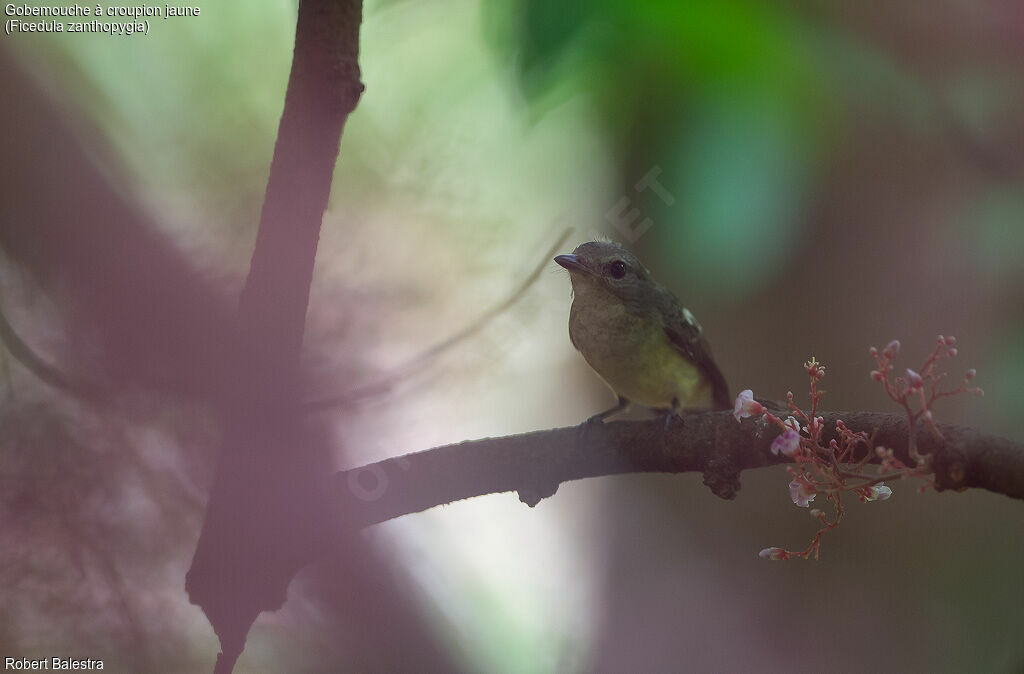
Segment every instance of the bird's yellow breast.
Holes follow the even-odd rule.
[[[710,405],[709,390],[699,371],[668,338],[662,320],[657,314],[632,312],[622,302],[590,301],[599,298],[581,298],[577,295],[573,302],[569,324],[571,341],[589,364],[618,395],[643,406],[655,408],[670,408],[676,400],[682,407],[703,407]]]

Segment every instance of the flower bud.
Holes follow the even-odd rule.
[[[923,380],[920,374],[909,368],[907,368],[905,373],[908,386],[908,390],[915,390],[921,388],[923,385]]]
[[[892,496],[892,489],[886,486],[882,482],[869,488],[869,492],[865,499],[869,501],[886,500]]]
[[[783,560],[788,558],[787,553],[782,548],[774,547],[766,548],[760,551],[759,556],[761,559],[776,560]]]

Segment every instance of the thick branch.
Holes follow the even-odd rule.
[[[327,205],[342,131],[363,90],[357,58],[362,6],[361,0],[303,0],[299,4],[293,61],[250,269],[240,303],[240,323],[245,333],[259,336],[260,351],[256,368],[245,368],[255,377],[265,379],[253,383],[281,401],[293,399],[312,275],[322,218]]]
[[[299,357],[322,217],[328,201],[342,130],[363,89],[357,59],[362,0],[299,0],[294,55],[252,261],[239,306],[239,330],[254,348],[239,354],[226,407],[223,448],[193,561],[185,581],[190,600],[202,607],[222,643],[215,672],[231,672],[252,623],[261,611],[277,609],[284,602],[288,583],[319,545],[323,528],[316,525],[316,512],[322,510],[314,482],[329,466],[327,447],[305,427],[295,404],[299,388]]]
[[[619,422],[590,426],[582,436],[578,426],[443,446],[334,474],[332,489],[342,527],[363,527],[467,498],[517,490],[522,500],[531,505],[554,493],[560,483],[584,478],[635,472],[703,472],[705,484],[723,498],[734,498],[741,470],[782,463],[784,459],[771,455],[769,447],[778,430],[755,420],[737,423],[729,412],[691,412],[666,430],[662,420]],[[919,447],[932,455],[939,489],[980,488],[1024,500],[1024,445],[961,426],[939,425],[944,442],[925,430],[919,430]],[[835,421],[841,418],[852,430],[877,431],[876,444],[893,449],[897,457],[909,463],[907,423],[904,416],[858,412],[823,413],[826,426],[825,443],[834,437]]]

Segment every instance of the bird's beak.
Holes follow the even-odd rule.
[[[571,273],[578,272],[590,273],[590,270],[585,266],[577,255],[573,254],[565,254],[563,255],[559,255],[554,258],[554,261],[561,266],[566,269]]]

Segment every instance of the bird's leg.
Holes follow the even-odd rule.
[[[630,401],[622,396],[618,396],[617,404],[613,407],[589,418],[580,425],[579,436],[580,443],[582,443],[586,435],[588,429],[594,425],[602,425],[605,419],[615,414],[628,410],[631,404]]]
[[[681,409],[681,405],[678,398],[673,398],[671,406],[666,413],[664,425],[664,432],[666,435],[674,422],[682,423],[683,421],[680,413]]]
[[[622,396],[618,396],[617,404],[613,407],[589,418],[586,422],[587,424],[598,423],[603,423],[606,418],[620,412],[627,411],[631,405],[630,401]]]

